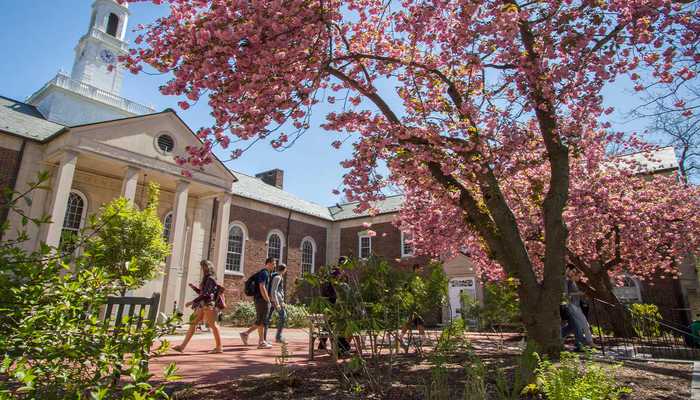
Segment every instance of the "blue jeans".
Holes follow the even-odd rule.
[[[277,307],[273,304],[269,312],[267,319],[267,323],[265,326],[265,331],[264,335],[267,340],[267,334],[268,328],[274,312],[277,311],[278,315],[277,327],[276,338],[278,341],[282,340],[282,332],[284,328],[286,323],[287,315],[286,308],[282,307]]]

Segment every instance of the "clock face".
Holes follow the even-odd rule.
[[[112,64],[116,61],[116,57],[115,57],[114,53],[109,50],[105,49],[102,49],[99,54],[101,59],[106,63]]]

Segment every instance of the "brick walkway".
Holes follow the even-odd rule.
[[[178,374],[182,377],[181,382],[195,383],[199,384],[208,383],[215,383],[237,378],[246,375],[256,375],[270,373],[275,371],[276,359],[281,353],[281,346],[275,343],[271,349],[257,349],[257,333],[251,333],[248,346],[244,346],[241,341],[239,335],[243,328],[222,327],[222,341],[224,353],[218,354],[210,354],[206,352],[214,348],[213,336],[209,332],[196,333],[183,354],[170,350],[166,355],[150,359],[150,371],[155,374],[156,379],[162,376],[162,369],[173,361],[178,367]],[[305,329],[285,329],[285,337],[288,342],[289,364],[297,367],[317,364],[321,362],[330,362],[330,357],[325,353],[317,354],[316,359],[312,362],[308,360],[308,335]],[[171,342],[171,346],[179,344],[185,335],[177,335],[166,338]],[[268,335],[268,339],[274,338],[274,329]]]

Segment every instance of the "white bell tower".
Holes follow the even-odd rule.
[[[75,49],[75,59],[70,75],[60,72],[40,89],[29,97],[27,102],[35,106],[47,120],[68,126],[73,126],[153,113],[154,109],[121,97],[121,93],[124,70],[118,58],[128,53],[128,44],[125,40],[129,11],[126,4],[120,4],[115,0],[95,0],[92,6],[91,17],[87,33],[80,38]]]
[[[87,34],[82,37],[75,49],[75,59],[71,75],[73,80],[85,83],[118,95],[121,90],[123,75],[123,69],[118,62],[118,57],[127,54],[128,44],[124,41],[129,13],[126,3],[122,5],[113,0],[96,0],[92,6],[92,12]]]

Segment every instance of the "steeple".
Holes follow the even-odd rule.
[[[126,3],[122,5],[115,0],[95,0],[92,6],[90,22],[86,34],[80,38],[75,49],[75,58],[70,76],[61,72],[28,98],[27,102],[37,107],[46,119],[63,125],[72,126],[144,114],[153,113],[153,109],[121,97],[121,92],[124,70],[118,59],[128,53],[128,44],[125,40],[129,13]]]
[[[121,92],[123,73],[122,69],[118,64],[118,57],[126,54],[128,46],[124,39],[127,26],[129,12],[126,3],[122,5],[113,0],[97,0],[93,3],[90,22],[87,33],[81,38],[75,49],[75,58],[71,76],[73,80],[86,83],[117,95]]]

